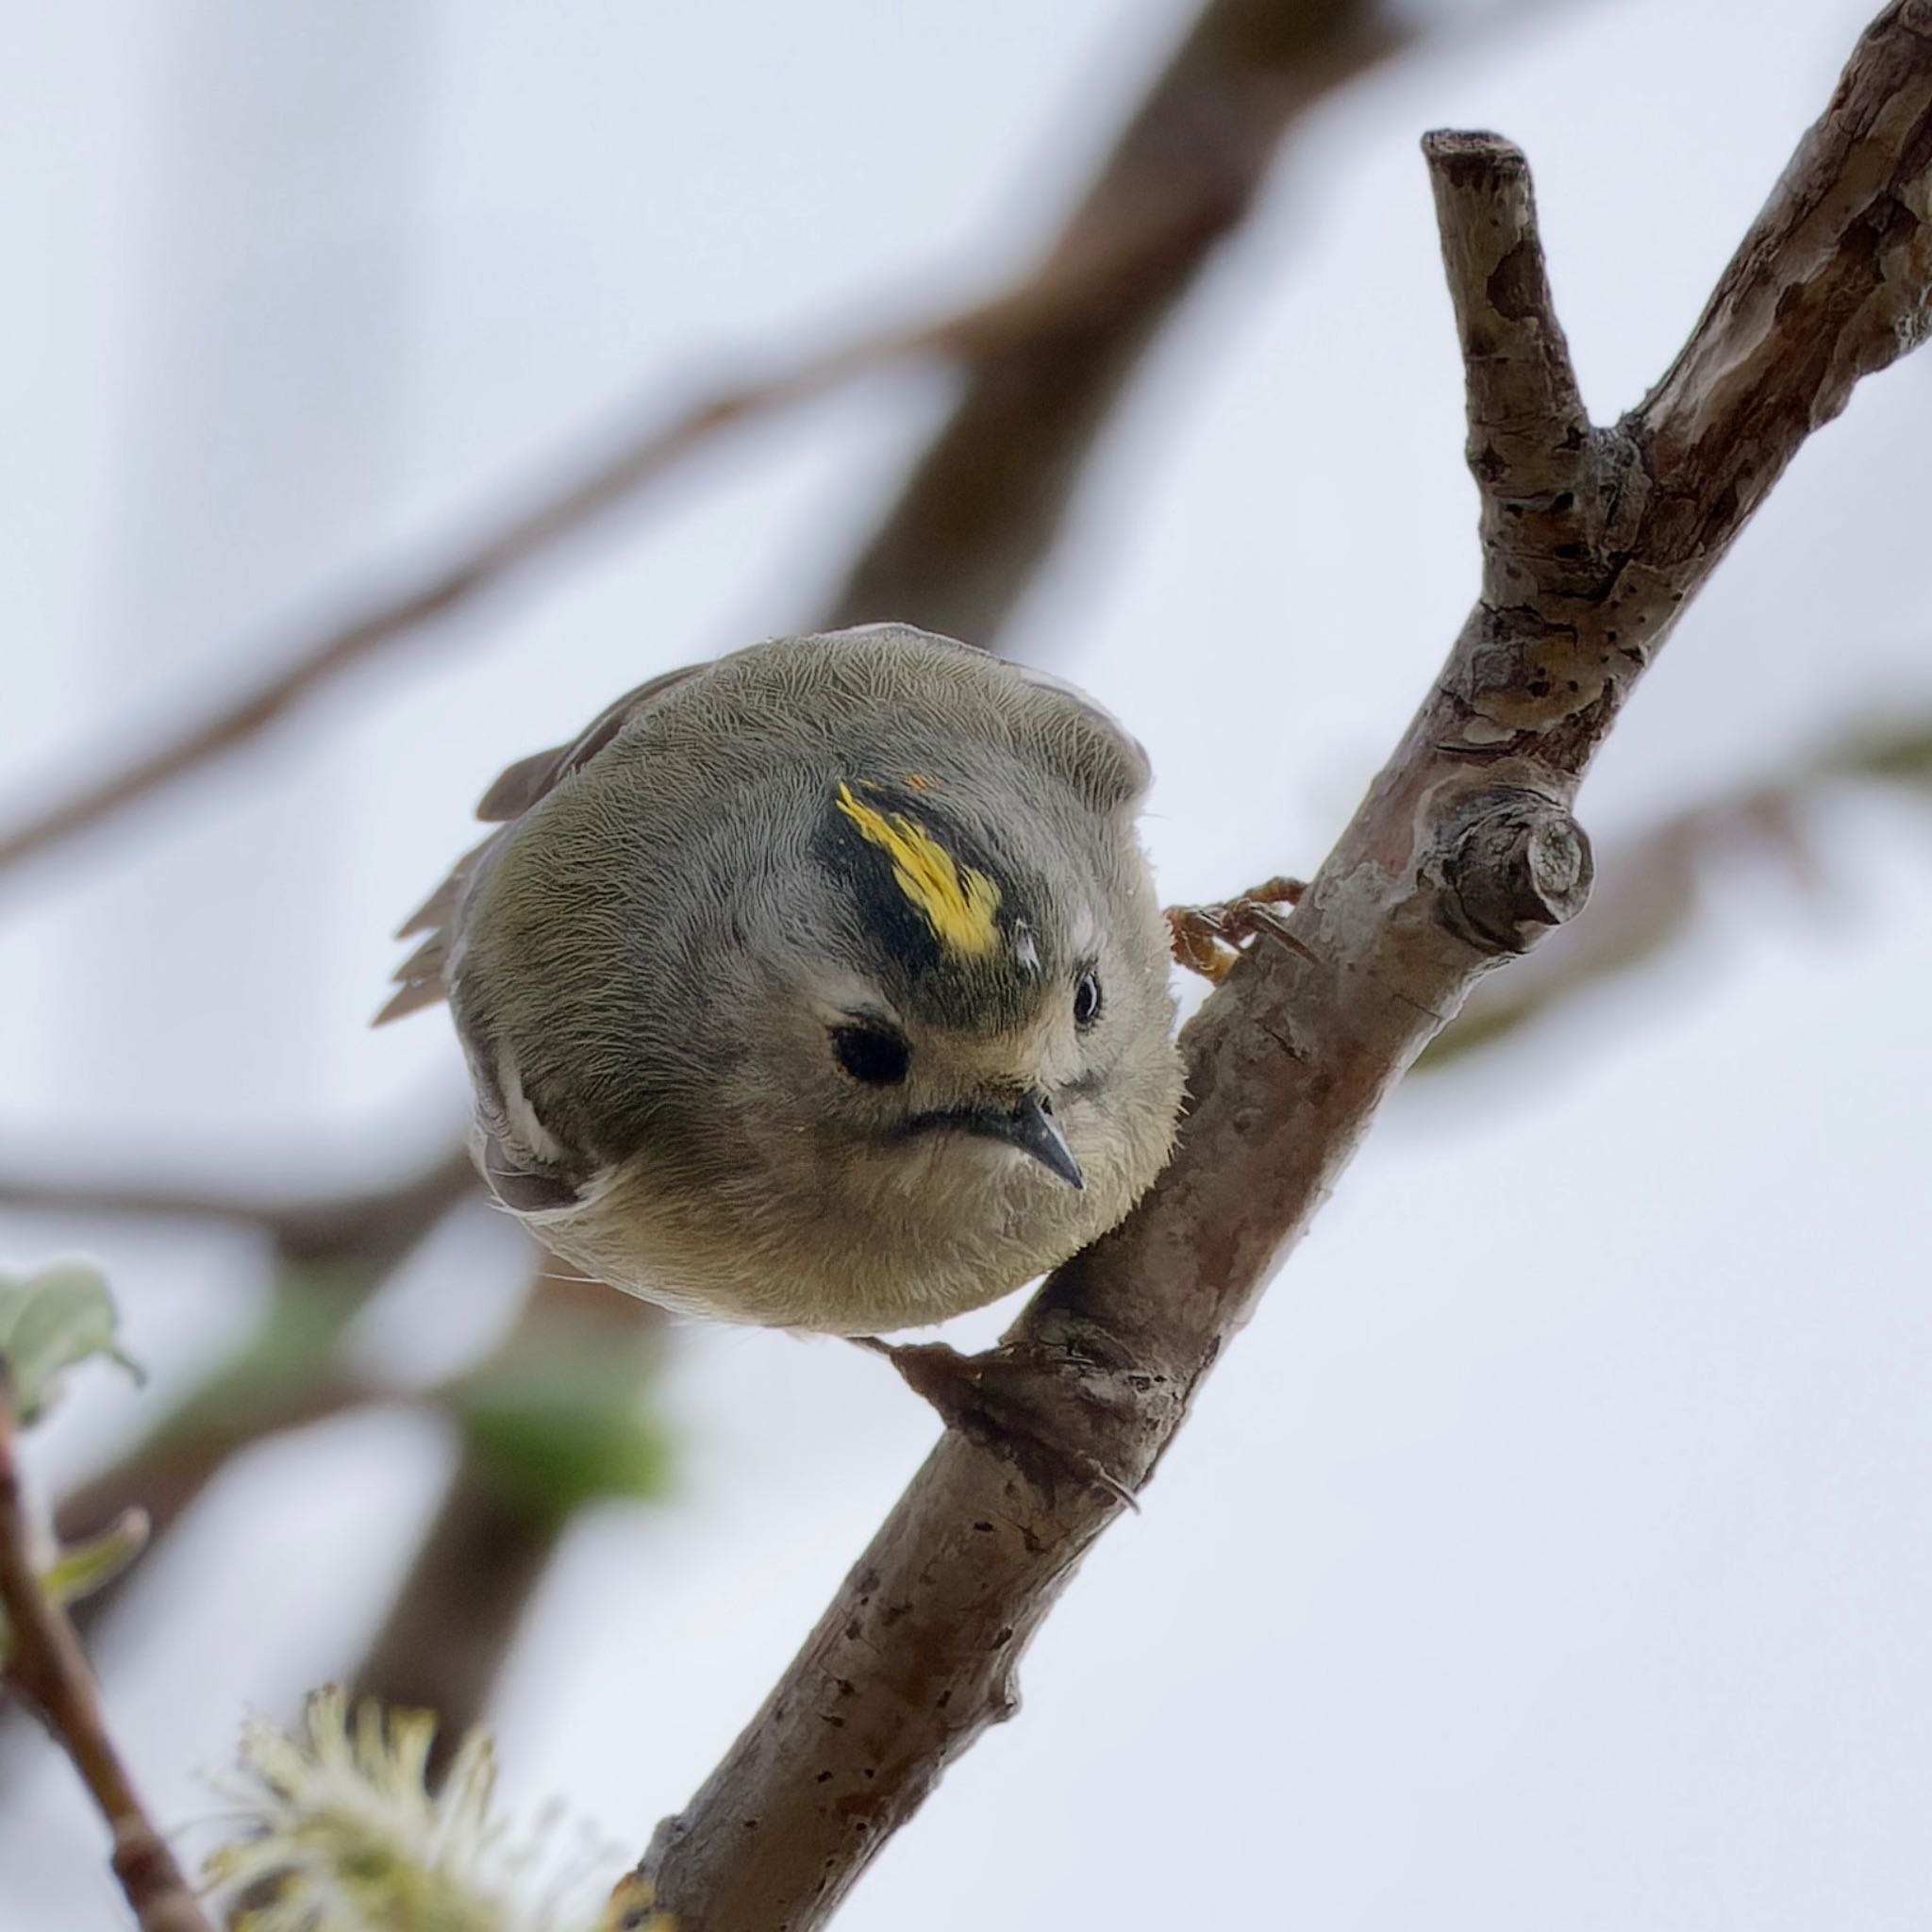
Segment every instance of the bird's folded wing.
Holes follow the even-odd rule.
[[[475,810],[478,820],[508,827],[610,744],[629,724],[677,687],[709,667],[700,663],[658,675],[615,700],[574,741],[520,759],[504,771],[487,791]],[[505,835],[499,829],[462,856],[443,881],[398,929],[398,939],[427,935],[392,975],[398,989],[375,1017],[379,1025],[437,1002],[445,996],[445,974],[460,906],[483,861]]]

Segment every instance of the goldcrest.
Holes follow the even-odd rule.
[[[1183,1088],[1168,982],[1168,940],[1134,824],[1150,775],[1142,749],[1096,704],[1063,683],[909,626],[883,625],[774,641],[654,679],[615,702],[573,743],[516,763],[490,789],[477,815],[501,824],[403,928],[429,936],[401,969],[383,1020],[448,998],[477,1102],[472,1147],[488,1188],[541,1242],[588,1274],[672,1308],[731,1321],[859,1335],[932,1323],[990,1302],[1053,1266],[1121,1220],[1158,1174],[1173,1139]]]

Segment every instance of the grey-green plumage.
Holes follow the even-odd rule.
[[[857,1334],[933,1322],[995,1299],[1120,1221],[1165,1160],[1179,1104],[1165,931],[1133,825],[1148,774],[1140,746],[1079,692],[967,647],[897,625],[770,641],[641,687],[606,711],[575,744],[512,766],[480,808],[505,826],[466,858],[405,931],[428,930],[384,1019],[448,995],[477,1091],[476,1153],[487,1181],[541,1240],[588,1273],[667,1306],[725,1319]]]

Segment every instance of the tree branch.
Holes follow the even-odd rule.
[[[15,1455],[15,1413],[5,1365],[0,1363],[0,1607],[4,1607],[11,1655],[6,1660],[5,1678],[30,1703],[71,1760],[113,1834],[112,1868],[143,1932],[214,1932],[168,1846],[150,1820],[107,1728],[92,1674],[66,1616],[42,1588],[33,1561],[33,1539]]]
[[[1434,138],[1427,147],[1469,369],[1472,463],[1483,501],[1484,590],[1437,686],[1285,926],[1262,937],[1184,1031],[1191,1103],[1178,1153],[1162,1181],[1124,1224],[1060,1270],[992,1354],[962,1366],[954,1422],[758,1715],[684,1812],[661,1824],[641,1867],[683,1932],[800,1932],[821,1925],[887,1837],[910,1817],[949,1761],[1014,1707],[1015,1662],[1087,1549],[1124,1506],[1096,1471],[1135,1491],[1149,1477],[1207,1373],[1353,1154],[1381,1100],[1480,975],[1576,909],[1588,883],[1589,849],[1568,812],[1580,776],[1654,651],[1806,436],[1842,407],[1854,380],[1916,343],[1932,305],[1923,211],[1932,192],[1932,0],[1895,0],[1862,39],[1830,108],[1802,144],[1672,373],[1635,413],[1578,447],[1520,155],[1492,137]],[[1495,413],[1511,391],[1536,410],[1523,422]]]

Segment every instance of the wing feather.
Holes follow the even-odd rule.
[[[672,691],[709,667],[702,663],[658,675],[618,698],[571,741],[520,759],[506,769],[486,791],[475,812],[478,819],[503,827],[465,853],[440,885],[397,930],[398,939],[428,935],[391,976],[399,989],[375,1017],[378,1025],[435,1004],[445,996],[445,981],[462,903],[479,868],[509,826],[612,742],[628,724]]]

